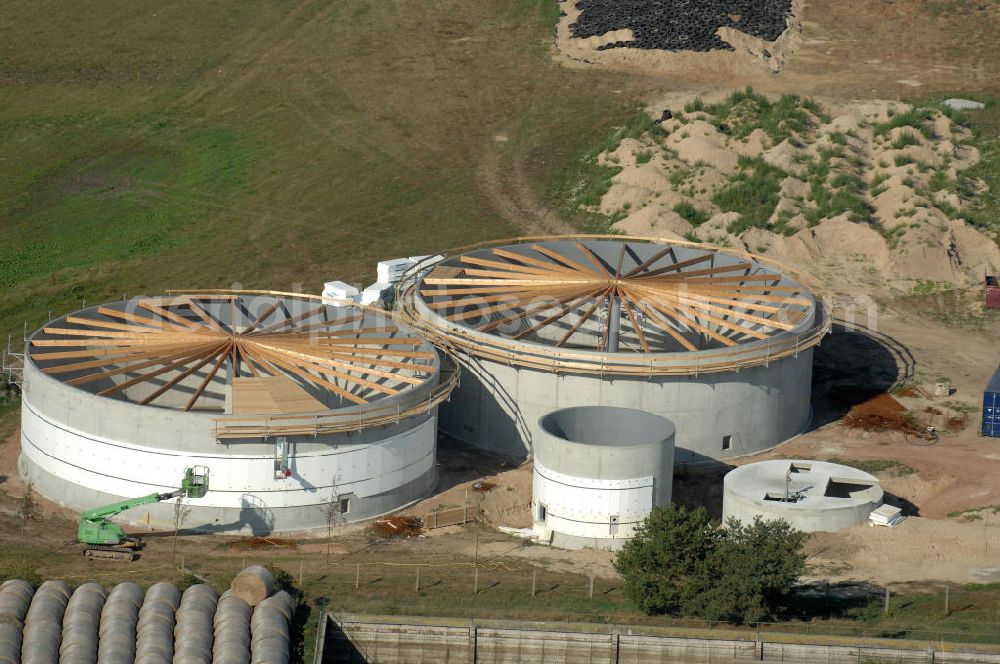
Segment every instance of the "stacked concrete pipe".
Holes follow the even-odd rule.
[[[59,651],[62,634],[62,624],[64,615],[71,593],[69,586],[62,580],[51,580],[43,583],[35,593],[25,619],[20,661],[24,664],[51,664],[59,661]]]
[[[214,620],[213,664],[251,664],[251,643],[250,624],[253,608],[231,590],[226,590],[219,600]]]
[[[205,584],[197,584],[184,591],[176,616],[176,626],[174,632],[174,655],[173,664],[212,664],[214,632],[213,622],[218,601],[218,595],[214,589]]]
[[[220,599],[213,588],[204,584],[190,586],[183,594],[171,583],[156,583],[144,594],[139,585],[129,582],[117,585],[109,594],[98,583],[84,583],[73,593],[64,581],[47,581],[35,592],[29,583],[17,579],[0,584],[0,664],[251,664],[289,664],[291,657],[291,622],[297,603],[286,591],[274,592],[276,585],[270,572],[260,566],[245,569]],[[238,590],[251,597],[252,603],[240,597]]]
[[[99,641],[98,664],[134,664],[136,655],[136,631],[139,609],[143,602],[143,592],[140,586],[131,582],[125,582],[116,586],[108,596],[102,612],[99,633]]]
[[[290,664],[290,634],[289,627],[295,608],[295,601],[287,592],[282,590],[261,602],[255,609],[251,621],[251,642],[252,664]]]
[[[18,664],[20,660],[24,623],[34,592],[30,584],[22,580],[9,580],[0,585],[0,664]]]
[[[174,643],[175,615],[181,600],[181,592],[172,584],[162,582],[153,585],[147,590],[143,604],[139,611],[136,632],[136,655],[135,664],[171,664],[174,656]]]
[[[61,645],[59,649],[59,661],[77,664],[96,664],[98,656],[98,639],[102,610],[106,602],[107,594],[104,588],[99,584],[91,582],[79,586],[70,598],[65,611],[62,628]]]

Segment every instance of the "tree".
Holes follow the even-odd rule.
[[[185,496],[181,495],[176,500],[174,507],[174,530],[171,554],[171,564],[175,564],[176,560],[176,554],[178,539],[182,525],[193,510],[185,504],[184,500]]]
[[[766,521],[758,517],[747,526],[732,518],[723,528],[717,528],[703,508],[690,511],[675,504],[664,508],[655,508],[615,558],[615,567],[624,579],[626,596],[646,614],[674,614],[737,622],[752,622],[776,615],[786,608],[791,589],[805,570],[805,558],[802,548],[807,535],[793,528],[784,520]]]
[[[42,512],[35,498],[33,483],[28,481],[25,488],[25,493],[20,502],[18,513],[22,521],[22,536],[24,536],[29,522],[41,520],[42,516]]]
[[[786,609],[794,585],[805,571],[806,555],[801,551],[808,534],[794,529],[786,520],[765,520],[758,516],[750,523],[745,525],[734,519],[728,520],[714,556],[717,582],[699,598],[697,605],[691,607],[696,614],[708,619],[735,622],[755,622],[780,614]]]
[[[641,610],[647,614],[680,613],[692,602],[709,588],[712,582],[713,556],[720,535],[704,507],[691,511],[672,503],[666,507],[655,507],[613,561],[615,568],[624,579],[626,596]]]

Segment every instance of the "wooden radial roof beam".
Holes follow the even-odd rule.
[[[651,350],[642,327],[639,323],[630,303],[630,298],[627,293],[626,289],[619,289],[621,305],[625,310],[630,323],[638,338],[641,346],[644,352],[649,353]]]
[[[241,331],[241,334],[247,334],[251,333],[255,330],[282,305],[282,300],[276,298],[276,301],[254,320],[248,327]]]
[[[258,344],[253,351],[263,356],[271,363],[284,369],[285,373],[291,373],[306,381],[323,387],[358,405],[368,404],[367,400],[303,368],[282,358],[280,354],[272,352],[262,347]]]
[[[187,354],[179,359],[151,372],[136,376],[117,385],[108,388],[99,392],[99,396],[111,396],[140,383],[146,382],[150,379],[167,372],[172,371],[193,361],[198,360],[207,355],[212,357],[215,347],[213,346],[207,349],[202,349],[196,352]]]
[[[128,364],[127,360],[124,366],[118,366],[113,369],[94,373],[67,380],[66,383],[70,385],[80,385],[107,378],[167,363],[178,358],[193,357],[207,348],[213,347],[212,342],[200,344],[190,344],[166,354],[157,354],[151,359],[135,364]]]
[[[595,255],[591,249],[581,242],[576,243],[577,250],[581,252],[595,267],[598,274],[603,273],[610,276],[609,268]],[[623,243],[622,255],[624,255],[624,245]]]
[[[585,301],[596,295],[601,289],[597,289],[583,294],[561,307],[561,310],[513,336],[512,339],[519,339],[526,335],[553,324],[570,313],[577,307]]]
[[[220,351],[216,362],[211,370],[206,376],[184,407],[183,411],[190,411],[223,365],[227,358],[229,349],[233,342],[229,341],[223,345]]]
[[[552,271],[572,274],[576,271],[551,260],[544,260],[515,252],[498,248],[491,250],[494,255],[510,260],[517,261],[525,265],[530,265]]]
[[[601,277],[607,277],[606,269],[603,274],[567,257],[562,254],[542,245],[536,243],[531,245],[532,249],[580,273]]]
[[[624,278],[649,277],[680,270],[686,267],[699,264],[714,259],[714,253],[707,253],[686,260],[665,266],[646,272],[639,273],[638,268],[634,269],[629,273]],[[648,265],[642,268],[647,269]]]
[[[551,276],[568,273],[564,270],[546,268],[532,267],[506,262],[497,261],[475,257],[467,255],[460,256],[462,263],[511,272],[513,274],[523,274],[541,276]],[[556,267],[553,263],[553,268]]]
[[[537,314],[551,309],[579,296],[579,291],[575,291],[567,295],[552,297],[547,301],[539,303],[539,306],[532,308],[528,308],[516,314],[488,323],[475,329],[483,332],[492,330],[499,326],[520,320],[523,318]]]
[[[593,314],[596,310],[601,300],[604,296],[603,294],[611,290],[610,286],[602,291],[602,295],[597,295],[591,305],[586,311],[556,344],[556,347],[560,347],[570,339],[577,331]]]
[[[174,322],[188,328],[189,330],[198,331],[203,328],[202,324],[185,318],[171,311],[165,307],[148,300],[138,300],[137,305],[148,311],[159,315],[163,318]]]
[[[783,322],[738,311],[738,307],[735,302],[729,307],[725,307],[685,295],[682,291],[675,292],[667,291],[636,285],[636,289],[646,293],[649,297],[656,297],[696,308],[708,312],[712,312],[775,329],[790,330],[795,326]]]
[[[671,320],[659,314],[649,306],[638,298],[627,288],[625,290],[630,300],[639,310],[643,312],[652,323],[659,329],[667,334],[685,349],[692,352],[698,351],[696,346],[689,341],[680,331],[675,329],[671,324]]]
[[[218,333],[226,333],[226,330],[222,327],[221,322],[215,318],[204,308],[197,303],[191,298],[184,298],[183,300],[190,310],[196,314],[200,319],[214,331]]]
[[[199,370],[209,362],[216,357],[216,354],[222,351],[227,343],[221,343],[213,349],[215,351],[205,355],[203,358],[183,371],[152,393],[139,402],[142,405],[147,405],[164,394],[185,379]]]

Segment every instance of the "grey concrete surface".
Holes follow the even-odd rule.
[[[958,664],[964,662],[1000,664],[1000,654],[996,647],[970,644],[937,644],[889,639],[859,639],[854,643],[845,643],[844,637],[789,635],[761,632],[756,636],[722,630],[692,635],[690,630],[619,625],[603,629],[585,625],[508,621],[484,621],[462,624],[455,620],[429,618],[338,615],[328,617],[320,664],[408,664],[415,661],[508,664],[543,662],[547,664],[575,664],[579,662],[598,662],[612,664],[735,664],[758,662],[781,664],[861,664],[884,662],[915,664]]]
[[[606,376],[559,374],[506,365],[461,354],[462,380],[449,401],[439,407],[441,430],[453,437],[474,446],[519,458],[527,458],[539,433],[538,420],[547,413],[557,409],[585,405],[617,406],[639,409],[665,417],[677,426],[677,463],[695,464],[755,453],[770,448],[802,432],[809,425],[813,349],[806,349],[797,356],[774,361],[767,367],[756,367],[735,372],[684,376]],[[729,448],[724,450],[724,437],[728,436]]]
[[[812,460],[768,460],[741,466],[727,473],[724,479],[723,506],[723,519],[735,518],[746,524],[758,516],[765,519],[784,519],[797,529],[807,532],[838,530],[865,522],[872,511],[882,504],[884,493],[877,478],[863,471],[844,465]]]
[[[539,432],[536,424],[542,415],[556,409],[587,405],[620,406],[648,411],[670,419],[677,427],[677,462],[692,464],[760,452],[801,432],[809,424],[812,365],[812,347],[782,359],[772,360],[774,349],[792,348],[826,321],[813,296],[803,289],[800,297],[809,303],[788,317],[790,328],[765,339],[743,338],[730,347],[692,328],[679,330],[697,350],[689,353],[670,336],[647,329],[649,352],[643,354],[637,337],[625,335],[617,353],[597,351],[604,328],[599,316],[587,317],[565,343],[559,343],[575,313],[558,325],[534,327],[542,315],[528,316],[503,329],[475,330],[477,318],[449,320],[424,299],[419,284],[410,292],[412,315],[461,342],[462,385],[440,409],[442,431],[459,440],[498,453],[524,458],[530,455]],[[633,241],[623,255],[621,240],[587,238],[586,247],[613,271],[622,256],[629,267],[651,259],[650,269],[704,255],[704,249],[677,246],[664,258],[663,245]],[[532,357],[548,363],[557,351],[594,369],[594,373],[573,373],[572,367],[549,371],[520,366],[517,357]],[[624,358],[640,366],[654,357],[660,366],[677,366],[670,376],[651,367],[648,375],[616,373],[615,364]],[[545,246],[587,266],[592,261],[578,249],[576,239],[544,241]],[[734,364],[734,353],[745,362],[753,358],[761,364],[712,374],[697,370],[699,365]],[[449,257],[440,265],[457,270],[467,266],[462,257],[491,258],[491,247]],[[744,264],[749,258],[720,251],[712,259],[712,266]],[[476,348],[501,349],[512,354],[510,362],[486,359]],[[540,255],[528,243],[507,246],[503,249],[536,258]],[[794,278],[782,272],[779,286],[801,288]],[[754,275],[775,272],[770,266],[759,263],[750,268]]]

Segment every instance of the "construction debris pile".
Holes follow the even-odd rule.
[[[377,537],[384,538],[407,538],[420,535],[423,531],[422,523],[419,518],[410,516],[394,516],[383,519],[378,519],[372,526],[372,530]]]

